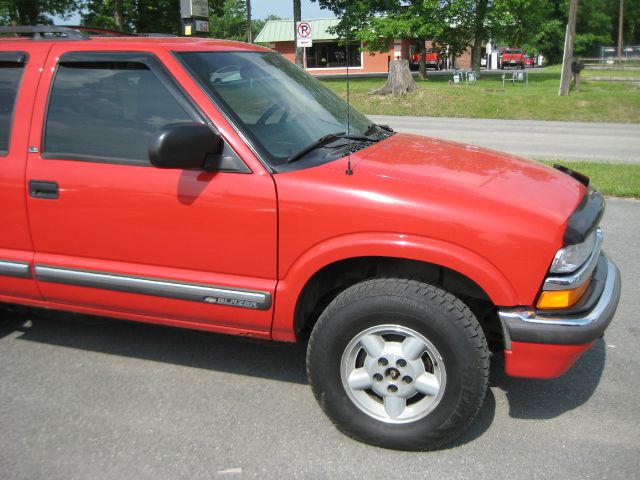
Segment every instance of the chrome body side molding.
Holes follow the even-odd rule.
[[[32,279],[32,276],[29,262],[23,262],[7,260],[0,260],[0,276],[5,276],[28,279]]]
[[[35,278],[40,281],[140,294],[220,305],[262,310],[268,310],[271,305],[271,294],[267,292],[256,291],[211,285],[189,283],[156,278],[132,276],[103,272],[98,272],[42,265],[35,265]]]

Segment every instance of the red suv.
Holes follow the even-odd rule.
[[[442,70],[444,67],[444,63],[440,56],[439,52],[432,48],[425,51],[425,58],[426,68],[433,68],[436,70]],[[418,70],[421,54],[418,52],[412,55],[411,61],[411,65],[414,70]]]
[[[2,28],[1,32],[29,37],[0,39],[0,302],[290,342],[308,342],[307,366],[311,385],[323,411],[348,435],[372,444],[397,449],[433,449],[458,436],[477,414],[486,393],[489,371],[489,345],[505,355],[507,375],[549,379],[562,374],[601,336],[616,311],[620,289],[619,269],[601,250],[603,198],[582,175],[567,169],[554,169],[498,153],[437,139],[397,133],[375,124],[285,58],[266,48],[229,41],[179,38],[91,38],[74,31],[48,27]]]

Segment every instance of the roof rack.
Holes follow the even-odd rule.
[[[15,36],[31,34],[31,40],[89,40],[88,36],[77,30],[58,26],[46,25],[37,25],[35,26],[18,26],[0,27],[0,36],[4,34],[14,34]]]
[[[115,37],[134,37],[138,34],[118,30],[110,29],[99,27],[95,27],[83,25],[65,25],[66,28],[75,30],[80,32],[88,36]]]

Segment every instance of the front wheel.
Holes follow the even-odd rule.
[[[317,400],[325,412],[341,431],[358,440],[381,447],[402,450],[427,450],[441,446],[458,436],[471,422],[480,408],[487,388],[489,360],[486,340],[474,315],[458,298],[434,286],[413,280],[386,278],[365,281],[349,288],[336,297],[323,313],[313,330],[307,351],[307,368],[311,385]]]

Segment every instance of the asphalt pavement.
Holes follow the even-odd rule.
[[[609,199],[604,221],[605,248],[622,268],[623,286],[619,310],[605,336],[563,378],[541,381],[506,378],[500,356],[492,359],[490,389],[480,415],[470,429],[451,448],[429,453],[411,453],[383,450],[356,442],[340,434],[320,411],[306,382],[303,345],[287,345],[118,321],[78,321],[63,313],[58,320],[4,312],[0,321],[0,479],[80,479],[214,479],[218,478],[417,479],[638,479],[640,472],[640,357],[639,353],[640,263],[637,246],[640,235],[640,201]]]
[[[640,163],[640,124],[604,123],[515,120],[502,120],[434,117],[380,116],[372,115],[368,117],[376,123],[389,125],[397,131],[441,138],[484,147],[534,159],[550,159]]]

